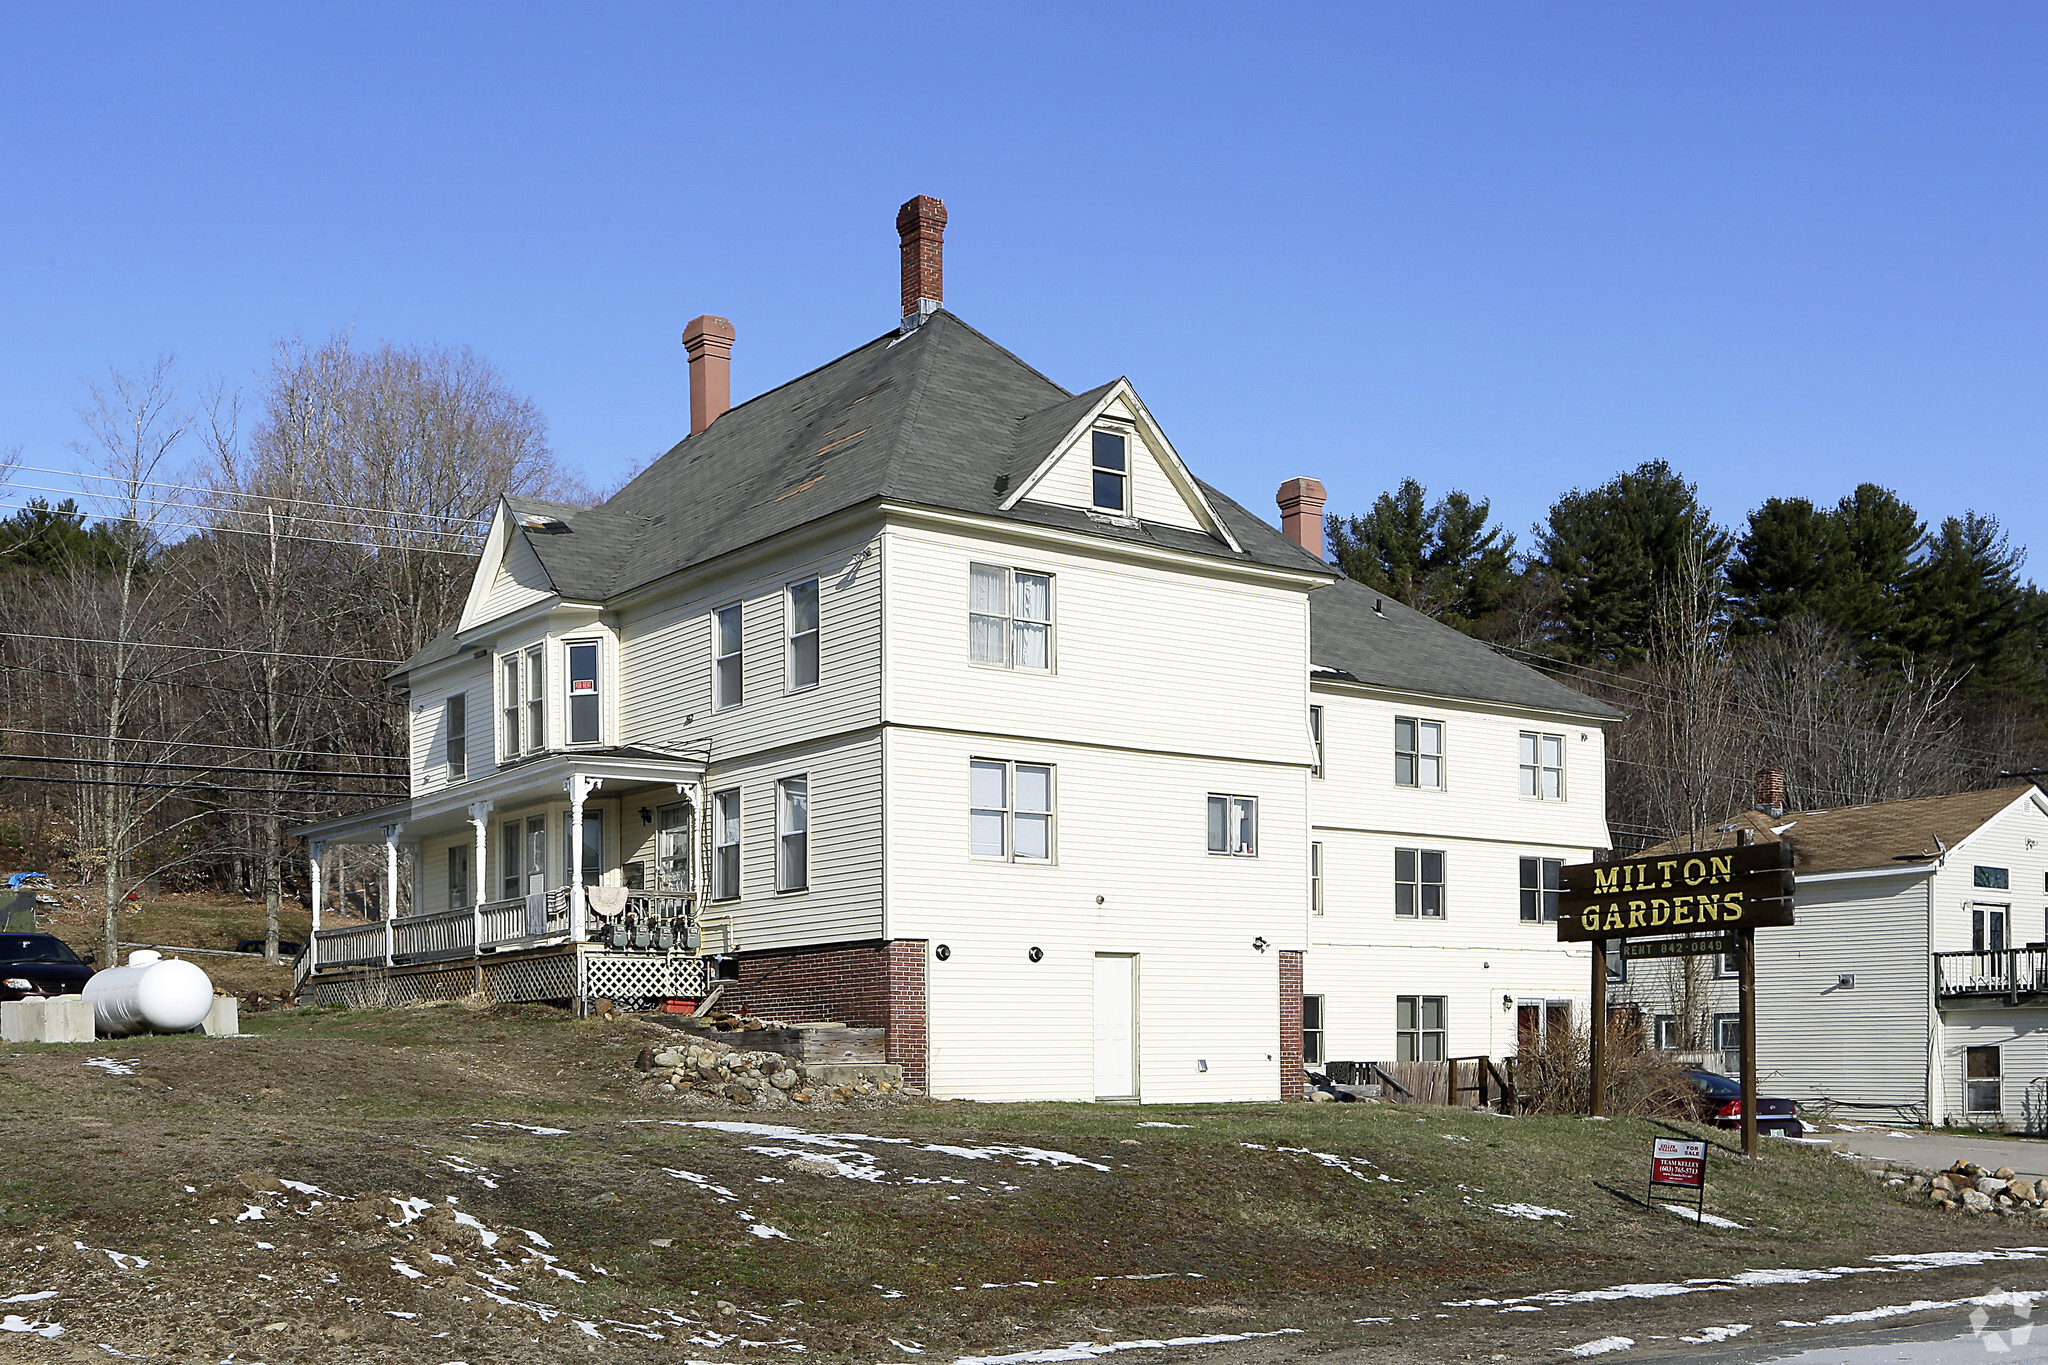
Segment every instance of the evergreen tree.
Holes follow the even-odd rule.
[[[1854,642],[1867,662],[1896,662],[1905,651],[1901,636],[1907,579],[1915,555],[1925,540],[1925,528],[1914,509],[1889,490],[1867,482],[1839,501],[1836,512],[1855,571],[1854,583],[1837,595],[1835,625]]]
[[[1515,577],[1512,562],[1513,536],[1489,524],[1490,503],[1454,490],[1430,505],[1425,489],[1413,478],[1404,480],[1395,492],[1378,496],[1369,514],[1347,518],[1330,515],[1325,526],[1339,568],[1347,577],[1373,587],[1434,618],[1467,631],[1500,608]]]
[[[1580,661],[1639,662],[1649,654],[1661,598],[1677,590],[1687,577],[1710,580],[1718,576],[1727,560],[1731,541],[1699,503],[1695,489],[1661,460],[1650,461],[1591,490],[1574,490],[1557,500],[1536,532],[1538,554],[1556,581],[1559,593],[1557,647],[1568,657]]]
[[[1809,614],[1841,626],[1847,597],[1859,573],[1843,520],[1832,510],[1818,509],[1805,498],[1773,498],[1749,515],[1747,528],[1737,541],[1728,568],[1732,630],[1738,635],[1768,633],[1796,615]]]
[[[2025,551],[2013,549],[1994,518],[1967,511],[1962,518],[1947,518],[1928,541],[1925,554],[1906,574],[1900,644],[1914,652],[1938,655],[1969,671],[1974,690],[2023,686],[2033,681],[2034,664],[2040,646],[2037,596],[2018,578]]]
[[[70,498],[52,508],[46,499],[34,498],[23,508],[0,521],[0,565],[15,573],[46,573],[62,569],[82,569],[96,574],[111,570],[121,561],[124,538],[117,529],[103,522],[86,527],[84,515]]]

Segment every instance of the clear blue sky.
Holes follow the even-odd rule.
[[[1407,476],[1487,497],[1521,539],[1557,493],[1657,456],[1673,462],[1729,524],[1770,493],[1832,499],[1865,478],[1895,487],[1927,517],[1985,509],[2048,559],[2043,363],[2048,313],[2047,10],[2031,5],[931,6],[12,5],[0,10],[0,440],[40,465],[65,460],[85,377],[174,351],[188,380],[249,380],[275,336],[353,327],[359,338],[472,345],[543,406],[558,450],[601,486],[687,430],[681,326],[702,311],[734,319],[736,397],[770,388],[892,326],[897,312],[895,206],[917,192],[949,203],[947,305],[1073,390],[1128,373],[1197,471],[1268,517],[1281,479],[1314,473],[1346,512]]]

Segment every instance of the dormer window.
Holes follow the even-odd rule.
[[[1098,430],[1092,433],[1093,473],[1093,489],[1092,504],[1095,509],[1122,515],[1129,515],[1129,469],[1127,439],[1117,432]]]

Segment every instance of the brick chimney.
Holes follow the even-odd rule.
[[[688,356],[691,421],[690,434],[694,435],[704,430],[730,407],[730,355],[736,334],[732,324],[725,318],[705,315],[690,321],[681,338]]]
[[[1756,809],[1772,816],[1779,816],[1784,813],[1786,802],[1786,776],[1783,768],[1767,767],[1757,771],[1755,782],[1755,793]]]
[[[1290,480],[1279,487],[1277,495],[1283,533],[1319,559],[1323,557],[1324,530],[1323,511],[1327,496],[1324,486],[1314,478],[1303,477]]]
[[[943,238],[948,216],[944,202],[922,194],[902,204],[897,217],[901,257],[902,329],[906,332],[916,327],[943,303]]]

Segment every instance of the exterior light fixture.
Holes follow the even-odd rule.
[[[644,806],[638,809],[638,813],[644,826],[653,824],[653,814],[650,808]]]
[[[1267,940],[1263,936],[1255,937],[1252,943],[1253,948],[1257,951],[1264,952],[1269,945]]]

